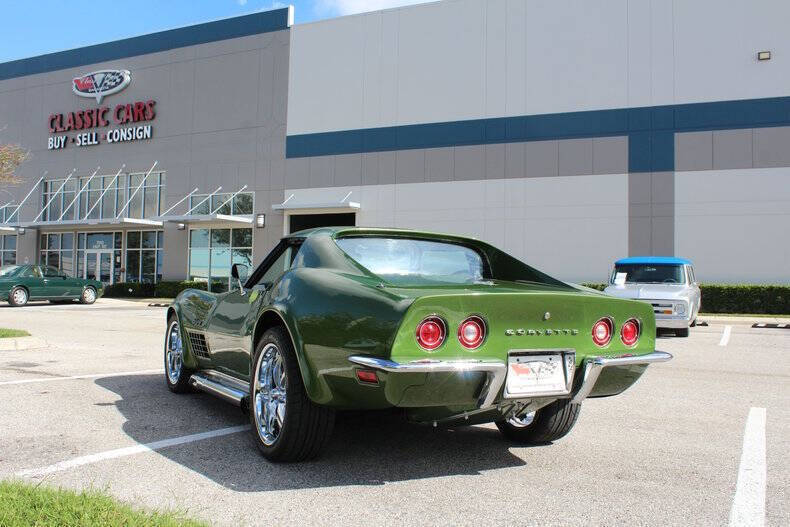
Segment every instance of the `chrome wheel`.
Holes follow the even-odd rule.
[[[532,424],[536,415],[536,411],[532,411],[524,414],[512,416],[508,421],[509,424],[515,427],[524,428]]]
[[[24,305],[27,301],[27,292],[21,288],[17,288],[12,295],[13,303],[17,305]]]
[[[183,365],[183,345],[179,326],[178,322],[174,321],[170,325],[167,332],[165,345],[166,351],[166,366],[168,379],[171,384],[177,384],[180,378]]]
[[[85,303],[90,304],[94,302],[96,298],[96,294],[94,290],[91,287],[87,288],[83,291],[83,299]]]
[[[275,344],[269,343],[263,349],[260,354],[254,377],[253,410],[257,431],[262,442],[267,446],[273,445],[278,439],[283,428],[286,410],[286,395],[287,377],[282,352]]]

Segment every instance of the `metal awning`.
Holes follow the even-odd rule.
[[[164,222],[184,224],[215,222],[222,222],[248,224],[253,223],[253,215],[232,215],[214,213],[210,214],[195,214],[179,215],[159,216],[154,219]]]
[[[330,201],[292,200],[296,194],[291,194],[286,200],[281,203],[272,205],[272,210],[287,211],[293,211],[308,210],[334,212],[332,213],[343,212],[355,212],[361,208],[360,202],[350,201],[351,191],[344,198],[339,201]]]
[[[13,225],[14,227],[31,228],[86,226],[122,226],[126,225],[131,226],[143,226],[162,227],[163,222],[153,219],[123,217],[121,218],[110,218],[94,219],[72,220],[38,221],[30,222],[21,222]]]

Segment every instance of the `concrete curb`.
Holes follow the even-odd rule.
[[[705,321],[709,323],[723,323],[737,325],[750,325],[758,323],[776,324],[777,323],[781,324],[790,322],[790,318],[763,316],[739,316],[717,315],[698,315],[698,321]]]
[[[14,351],[32,349],[46,347],[47,345],[46,341],[38,337],[32,336],[26,336],[28,337],[0,338],[0,351]]]

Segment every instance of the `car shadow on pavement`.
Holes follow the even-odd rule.
[[[477,475],[486,470],[526,466],[525,461],[508,451],[514,444],[505,440],[495,428],[474,426],[446,429],[408,423],[400,413],[386,412],[339,413],[330,444],[320,458],[309,462],[276,464],[269,462],[260,455],[248,431],[166,448],[149,455],[162,455],[230,489],[246,492],[376,484],[455,475]],[[113,377],[97,379],[96,384],[119,395],[115,405],[125,420],[122,431],[139,443],[145,443],[249,423],[238,408],[206,394],[194,393],[179,395],[171,393],[166,387],[163,375]]]

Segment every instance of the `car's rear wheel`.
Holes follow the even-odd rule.
[[[184,350],[180,326],[176,315],[171,315],[168,320],[167,330],[165,335],[164,352],[165,377],[168,388],[175,393],[184,393],[190,391],[189,380],[192,372],[185,367],[183,360]]]
[[[18,306],[23,306],[27,303],[29,298],[28,291],[23,287],[16,287],[10,292],[8,301],[10,305],[20,307]]]
[[[500,432],[507,438],[517,442],[531,444],[545,443],[557,440],[568,434],[577,421],[581,404],[572,404],[569,399],[560,399],[536,411],[522,415],[512,417],[507,420],[502,420],[495,423]]]
[[[314,404],[306,394],[295,353],[287,332],[280,326],[266,331],[258,343],[253,360],[253,377],[250,389],[249,408],[253,439],[263,455],[271,461],[301,461],[316,457],[327,443],[331,435],[335,418],[334,410]]]
[[[89,286],[84,288],[79,301],[83,304],[93,304],[96,300],[97,296],[96,291],[93,287]]]

